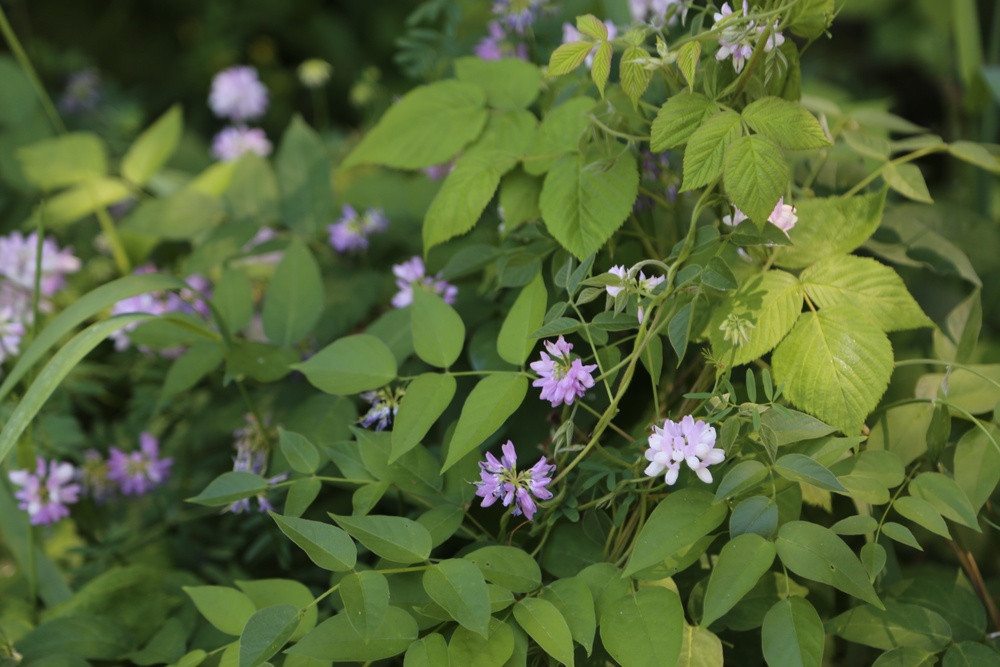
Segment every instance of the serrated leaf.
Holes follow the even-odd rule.
[[[802,272],[800,279],[807,294],[814,304],[822,308],[837,305],[863,304],[867,314],[874,319],[883,330],[888,332],[930,326],[934,323],[927,317],[910,294],[902,280],[894,270],[872,259],[848,255],[836,255],[820,261]]]
[[[802,577],[832,586],[859,599],[880,607],[883,605],[869,582],[867,573],[860,561],[843,540],[827,528],[804,521],[791,521],[781,526],[776,543],[777,553],[783,564],[794,573]]]
[[[886,183],[895,191],[912,200],[929,204],[933,202],[919,167],[909,163],[899,164],[888,163],[882,171],[882,175]]]
[[[595,45],[591,42],[574,42],[560,45],[552,54],[549,61],[547,73],[551,77],[564,75],[570,73],[582,64]]]
[[[589,114],[595,103],[593,99],[586,97],[573,97],[548,112],[539,125],[525,155],[523,167],[526,173],[537,176],[546,173],[557,159],[551,156],[577,151],[581,137],[590,124]]]
[[[770,351],[786,336],[800,317],[803,303],[803,289],[797,277],[783,271],[771,270],[748,282],[718,308],[708,327],[715,357],[725,363],[735,366],[749,363]],[[754,327],[750,332],[749,340],[738,346],[725,339],[725,331],[721,328],[730,316],[735,316],[750,322]]]
[[[739,114],[727,110],[710,117],[698,126],[689,137],[683,160],[683,170],[684,174],[681,192],[687,191],[707,185],[722,174],[724,159],[727,150],[733,142],[740,138],[743,130]],[[788,182],[786,177],[782,187]],[[779,198],[775,196],[774,202]]]
[[[702,51],[701,41],[695,40],[691,40],[682,45],[678,51],[676,63],[685,79],[688,84],[689,90],[693,93],[696,75],[697,65],[700,59]]]
[[[605,86],[610,74],[610,70],[613,53],[613,48],[611,44],[605,41],[600,43],[596,49],[591,67],[591,77],[598,89],[603,100],[604,94]]]
[[[505,423],[521,404],[526,396],[528,385],[527,378],[514,373],[505,373],[487,376],[476,385],[467,397],[453,435],[448,445],[446,456],[441,470],[444,472],[477,447]]]
[[[660,152],[685,143],[707,118],[718,112],[718,106],[707,97],[699,93],[682,92],[669,98],[659,111],[652,124],[651,131],[650,147],[653,152]]]
[[[455,75],[458,80],[482,86],[486,93],[488,106],[498,109],[524,109],[530,106],[538,96],[542,80],[538,67],[530,62],[516,58],[505,58],[498,60],[485,60],[476,56],[466,56],[454,60]]]
[[[865,418],[877,405],[888,385],[893,369],[893,354],[890,342],[880,328],[865,316],[864,312],[852,306],[838,305],[803,314],[787,337],[779,344],[772,357],[775,380],[785,387],[784,395],[795,405],[850,435],[859,432]]]
[[[884,189],[878,192],[850,197],[841,197],[801,199],[796,202],[797,224],[788,232],[793,245],[783,249],[776,260],[778,266],[795,269],[807,267],[829,256],[851,252],[861,246],[875,231],[881,223],[886,194]]]
[[[832,145],[818,121],[801,104],[776,97],[769,96],[757,100],[748,105],[742,112],[742,118],[756,132],[768,138],[784,148],[792,150],[805,150],[826,147]]]
[[[726,149],[723,170],[723,178],[727,193],[733,203],[751,219],[760,229],[764,226],[786,188],[790,177],[790,168],[779,146],[770,139],[757,135],[739,137]]]
[[[487,121],[486,92],[476,84],[452,80],[446,80],[415,88],[393,105],[344,160],[343,167],[350,167],[362,164],[375,164],[404,169],[418,169],[443,163],[452,158],[479,135]]]
[[[606,24],[591,13],[576,17],[576,22],[577,30],[582,34],[590,37],[595,40],[608,40],[608,30]]]
[[[645,50],[634,45],[625,50],[621,57],[619,65],[619,77],[622,88],[631,101],[634,109],[638,109],[638,102],[648,87],[653,73],[646,69],[644,63],[648,56]]]
[[[566,155],[558,159],[546,176],[540,198],[540,207],[546,227],[561,245],[581,260],[599,250],[628,217],[638,193],[639,175],[632,153],[624,152],[611,163],[581,154]]]
[[[461,157],[435,197],[427,211],[422,232],[424,248],[428,250],[452,238],[466,233],[475,226],[496,191],[503,173],[499,159],[501,153],[497,152]]]

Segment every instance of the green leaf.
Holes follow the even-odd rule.
[[[497,351],[501,358],[512,364],[521,365],[526,361],[537,341],[530,335],[542,326],[547,307],[548,296],[543,277],[540,271],[528,285],[523,288],[505,318],[497,340]]]
[[[407,650],[404,659],[403,667],[450,667],[450,661],[447,641],[440,633],[431,633],[413,642]]]
[[[865,568],[869,575],[869,579],[873,584],[885,566],[887,555],[885,548],[881,545],[874,542],[870,542],[861,547],[860,554],[860,558]]]
[[[193,387],[222,363],[223,359],[223,348],[218,343],[207,341],[194,344],[180,357],[174,361],[166,375],[159,399],[161,403]]]
[[[509,233],[524,223],[541,219],[541,212],[539,206],[539,202],[543,181],[526,173],[521,167],[504,175],[500,185],[499,206],[503,211],[506,228]]]
[[[840,305],[824,308],[817,313],[805,313],[772,356],[775,379],[785,387],[784,395],[795,405],[851,435],[860,431],[865,418],[877,405],[888,385],[893,368],[893,352],[889,340],[878,326],[866,318],[864,312],[853,306]]]
[[[467,554],[463,557],[477,565],[488,582],[501,586],[515,593],[529,593],[537,589],[541,584],[541,572],[535,559],[519,548],[507,546],[487,546]]]
[[[17,150],[17,157],[25,178],[33,184],[46,191],[83,182],[107,175],[107,160],[105,143],[95,134],[84,132],[75,132],[35,143]]]
[[[822,437],[835,432],[835,428],[808,415],[788,408],[778,410],[769,410],[761,414],[761,425],[774,431],[775,444],[780,447],[798,442]]]
[[[468,56],[453,60],[456,78],[461,81],[482,86],[486,93],[488,106],[499,109],[527,109],[538,96],[542,80],[538,67],[529,62],[514,58],[487,61],[475,56]]]
[[[749,458],[738,463],[727,471],[715,493],[715,500],[722,500],[736,496],[755,486],[768,477],[768,469],[763,463]]]
[[[997,651],[982,643],[971,641],[967,641],[951,645],[943,656],[942,667],[997,667],[1000,663],[1000,656]]]
[[[602,21],[592,14],[586,14],[576,17],[576,23],[577,29],[581,34],[589,37],[595,40],[605,40],[609,39],[608,28]]]
[[[231,180],[225,190],[224,199],[233,221],[253,226],[257,228],[275,222],[280,218],[278,185],[272,168],[267,160],[253,152],[243,154],[234,164]]]
[[[548,112],[538,127],[535,136],[526,153],[524,164],[524,171],[531,175],[538,176],[548,171],[557,159],[551,156],[577,151],[582,135],[590,125],[589,115],[595,104],[594,100],[586,97],[573,97]]]
[[[448,444],[446,456],[441,469],[442,473],[458,462],[467,454],[475,449],[506,422],[522,403],[527,393],[528,383],[526,377],[513,373],[498,373],[484,378],[475,386],[466,399],[452,438]]]
[[[725,152],[723,175],[726,191],[733,203],[753,221],[759,229],[763,227],[787,187],[790,177],[790,167],[779,146],[773,141],[760,135],[751,135],[735,139]]]
[[[385,619],[389,605],[390,592],[388,582],[385,576],[375,571],[362,571],[349,574],[340,581],[339,593],[344,605],[343,615],[345,615],[356,633],[366,641],[371,640]]]
[[[304,478],[293,481],[289,487],[285,502],[284,511],[286,516],[298,518],[303,514],[316,499],[322,487],[322,483],[318,479],[312,478]]]
[[[803,521],[791,521],[781,526],[776,543],[777,553],[783,564],[794,573],[807,579],[830,585],[850,595],[880,607],[882,603],[873,589],[863,566],[848,546],[832,531],[819,525]]]
[[[26,665],[53,665],[68,664],[56,662],[59,658],[74,657],[84,660],[105,660],[119,662],[134,644],[134,640],[122,625],[100,616],[70,615],[49,620],[30,630],[16,642],[16,649]],[[68,663],[70,667],[78,667],[80,663]]]
[[[765,659],[770,667],[821,667],[823,663],[825,636],[822,620],[812,605],[802,597],[793,596],[778,602],[767,612],[762,625],[762,646]]]
[[[426,373],[414,379],[409,385],[394,420],[391,438],[392,447],[389,462],[393,462],[416,446],[426,435],[451,402],[454,396],[457,385],[453,376],[444,374]]]
[[[343,572],[353,569],[357,558],[357,549],[350,537],[343,531],[327,523],[280,515],[273,512],[268,512],[284,534],[303,550],[314,564],[324,569],[336,572]]]
[[[724,663],[723,647],[720,639],[713,633],[699,626],[692,626],[685,624],[680,655],[676,667],[723,667]]]
[[[289,348],[281,348],[274,345],[252,341],[237,341],[231,346],[226,362],[226,370],[224,382],[228,383],[232,378],[239,378],[246,376],[263,383],[274,382],[288,375],[296,361],[300,356],[298,352]]]
[[[601,616],[599,625],[601,638],[609,654],[623,667],[635,667],[657,665],[674,665],[680,657],[684,628],[684,614],[678,595],[665,588],[653,586],[639,589],[635,594],[620,598],[610,604]]]
[[[375,554],[393,562],[404,565],[424,561],[429,557],[432,542],[430,533],[419,523],[402,517],[374,515],[355,517],[330,514],[332,518],[348,533]]]
[[[299,655],[319,660],[338,662],[364,662],[380,660],[403,653],[418,636],[418,627],[412,616],[399,607],[388,606],[383,622],[367,641],[358,633],[344,614],[339,614],[323,622],[296,644],[285,652],[290,655]]]
[[[948,145],[948,150],[951,155],[959,159],[982,168],[994,174],[1000,173],[1000,160],[995,156],[982,144],[965,141],[957,141]]]
[[[658,153],[685,143],[707,118],[718,112],[718,106],[707,97],[699,93],[683,92],[670,97],[659,111],[651,126],[651,134],[650,147],[652,151]]]
[[[881,222],[886,194],[884,189],[878,192],[850,197],[841,197],[802,199],[796,202],[798,222],[788,233],[793,245],[783,249],[776,260],[777,266],[794,269],[805,268],[828,256],[849,253],[861,246],[874,232]]]
[[[885,650],[903,646],[918,648],[934,652],[942,649],[951,642],[952,632],[948,624],[940,615],[923,607],[886,600],[884,611],[869,605],[858,606],[829,620],[827,624],[827,631],[849,641]]]
[[[414,347],[417,355],[426,362],[434,366],[446,368],[454,364],[460,355],[463,347],[465,335],[465,326],[459,314],[439,296],[424,289],[414,289],[411,316],[411,323]]]
[[[216,629],[228,635],[237,636],[241,634],[246,623],[254,614],[256,609],[252,601],[243,593],[231,588],[220,586],[184,586],[183,589],[192,600],[199,611]]]
[[[594,601],[589,587],[582,579],[575,577],[568,577],[554,581],[543,589],[539,597],[543,600],[550,602],[564,618],[574,641],[584,647],[589,656],[592,650],[597,624]]]
[[[254,312],[254,303],[253,288],[245,274],[240,271],[231,269],[225,269],[213,287],[211,301],[230,333],[240,331],[250,323]]]
[[[701,122],[689,137],[683,160],[683,169],[684,175],[681,191],[683,192],[708,185],[722,174],[724,157],[729,146],[741,137],[743,131],[740,116],[729,110],[716,114]],[[775,206],[772,202],[771,209]],[[687,109],[682,110],[690,113]]]
[[[732,538],[722,549],[714,567],[705,592],[704,609],[700,625],[706,628],[725,614],[756,585],[758,581],[770,568],[774,560],[776,552],[774,544],[754,533],[745,533]]]
[[[977,518],[977,513],[961,488],[953,479],[937,472],[925,472],[916,476],[910,483],[907,489],[912,496],[925,500],[933,506],[940,514],[977,532],[981,532]]]
[[[103,177],[87,180],[61,192],[47,200],[44,209],[44,224],[51,229],[63,227],[97,211],[132,196],[132,191],[125,182],[115,178]]]
[[[580,154],[563,156],[556,161],[545,178],[540,198],[540,209],[547,228],[560,244],[581,260],[600,249],[627,218],[630,213],[638,191],[639,177],[634,158],[627,151],[610,163]]]
[[[926,529],[947,539],[951,539],[950,533],[944,520],[934,506],[925,500],[911,496],[903,496],[894,502],[893,507],[899,514]]]
[[[700,41],[692,40],[683,44],[678,50],[676,63],[689,87],[689,91],[693,93],[695,83],[697,67],[699,61],[702,53],[702,46]]]
[[[637,110],[639,101],[649,85],[653,73],[645,68],[645,63],[648,58],[647,52],[640,47],[631,46],[622,54],[619,65],[619,78],[622,88],[633,104],[633,108]],[[699,42],[688,42],[697,45]]]
[[[268,486],[266,481],[258,475],[241,471],[233,471],[223,473],[217,477],[197,496],[187,499],[190,502],[212,507],[228,505],[238,500],[254,496],[267,490]]]
[[[349,395],[380,388],[396,378],[397,370],[396,361],[391,351],[380,339],[367,334],[358,334],[338,339],[304,362],[292,366],[301,371],[312,385],[329,394]]]
[[[754,131],[766,137],[784,148],[792,150],[805,150],[826,147],[832,145],[819,123],[801,104],[776,97],[763,97],[749,104],[742,112],[742,118]]]
[[[793,453],[782,456],[775,462],[774,469],[780,476],[792,481],[806,483],[821,489],[846,493],[847,491],[830,470],[810,457],[797,453]]]
[[[892,151],[892,145],[888,139],[882,136],[857,131],[845,130],[842,135],[848,146],[861,156],[870,158],[884,162],[888,160]]]
[[[758,495],[750,497],[740,502],[733,510],[729,523],[730,535],[735,536],[747,534],[754,534],[767,539],[771,538],[777,528],[779,516],[778,508],[774,500],[768,497]]]
[[[919,550],[923,550],[912,533],[907,527],[895,522],[885,522],[882,527],[882,533],[886,536],[893,540]]]
[[[948,373],[928,373],[919,378],[915,391],[916,398],[945,400],[950,405],[975,415],[992,412],[1000,399],[1000,389],[997,385],[1000,380],[1000,364],[981,365],[976,363],[961,367],[956,367]]]
[[[483,108],[487,98],[486,93],[479,85],[455,80],[446,80],[415,88],[393,105],[344,160],[343,167],[352,167],[361,164],[376,164],[403,169],[418,169],[443,163],[451,159],[480,134],[487,120],[488,112]]]
[[[448,504],[440,504],[417,517],[417,522],[424,526],[431,534],[433,547],[436,547],[445,542],[457,532],[462,525],[465,514],[464,509],[460,506]]]
[[[121,175],[136,185],[145,185],[166,163],[174,153],[180,140],[183,127],[183,119],[180,105],[174,105],[162,116],[141,134],[132,144],[122,159],[121,166]]]
[[[581,65],[594,47],[593,42],[573,42],[560,45],[552,54],[548,64],[547,73],[549,77],[561,76],[570,73]]]
[[[795,276],[779,270],[770,270],[746,283],[717,309],[709,327],[714,357],[729,365],[736,366],[748,363],[771,351],[788,333],[799,319],[803,303],[803,287]],[[724,324],[732,316],[749,321],[754,327],[750,332],[749,340],[738,346],[734,346],[733,341],[725,339]]]
[[[838,521],[829,528],[838,535],[863,535],[867,533],[875,533],[879,526],[879,522],[874,517],[867,515],[852,515]]]
[[[466,628],[487,638],[491,613],[487,586],[481,570],[472,562],[462,559],[446,559],[424,572],[422,580],[424,589],[434,602],[441,606],[453,619]]]
[[[846,255],[836,255],[820,261],[802,272],[800,279],[806,292],[814,303],[821,308],[841,304],[865,303],[865,311],[870,314],[884,331],[897,331],[934,325],[910,294],[902,280],[894,270],[872,259]]]
[[[279,427],[279,445],[282,453],[294,471],[306,474],[313,474],[320,468],[320,458],[319,451],[305,436]]]
[[[669,495],[657,504],[638,535],[624,572],[626,576],[660,563],[681,550],[707,535],[722,523],[728,512],[726,505],[715,501],[711,493],[697,489],[682,489]]]
[[[500,184],[502,175],[513,166],[510,159],[499,151],[489,151],[466,155],[458,160],[428,209],[424,222],[422,235],[425,251],[468,232],[476,225]]]
[[[425,448],[417,447],[404,454],[393,466],[388,463],[391,452],[391,435],[387,432],[376,432],[352,426],[350,430],[355,435],[362,460],[367,470],[379,480],[387,481],[408,492],[425,495],[435,495],[441,489],[443,481],[439,473],[439,462]]]
[[[194,190],[184,189],[162,199],[151,199],[139,205],[122,223],[122,229],[157,238],[178,241],[189,241],[212,229],[223,215],[224,210],[221,199]]]
[[[955,448],[953,470],[955,481],[969,499],[973,508],[977,512],[985,505],[1000,482],[1000,453],[996,445],[1000,440],[1000,429],[992,425],[986,425],[987,434],[979,429],[971,429],[960,438]]]
[[[835,5],[834,0],[804,0],[792,6],[789,13],[790,29],[797,36],[811,39],[815,39],[823,34],[835,15]]]
[[[489,639],[485,640],[480,635],[460,626],[453,632],[449,645],[449,652],[450,664],[456,667],[503,667],[514,652],[515,646],[514,636],[510,626],[495,619],[490,619]]]
[[[547,653],[561,663],[570,667],[574,666],[574,657],[571,633],[564,617],[552,603],[540,598],[523,598],[513,607],[513,614],[518,623],[539,646]]]
[[[882,171],[882,175],[886,183],[895,191],[912,200],[929,204],[933,202],[919,167],[907,163],[901,164],[887,163]]]
[[[922,649],[911,647],[898,647],[882,654],[872,663],[872,667],[933,667],[938,664],[936,656]]]
[[[251,581],[235,581],[237,587],[245,593],[259,610],[277,605],[289,605],[302,612],[290,640],[295,642],[310,631],[316,624],[318,616],[317,605],[313,605],[314,595],[305,585],[297,581],[288,579],[259,579]]]
[[[275,159],[277,181],[281,196],[282,222],[291,229],[303,234],[310,235],[324,229],[334,215],[330,162],[322,139],[299,115],[295,115],[282,136],[281,144]]]
[[[296,240],[288,246],[269,284],[262,310],[263,328],[269,340],[282,347],[294,345],[306,337],[317,323],[322,312],[325,298],[323,284],[319,266],[311,252],[303,242]]]
[[[297,608],[289,605],[277,605],[261,609],[248,619],[241,633],[239,645],[239,667],[258,667],[264,664],[281,649],[294,633],[299,621]]]
[[[611,43],[604,41],[599,44],[596,49],[591,67],[591,78],[597,87],[602,99],[604,98],[604,92],[606,83],[610,74],[610,68],[613,55],[613,48]]]

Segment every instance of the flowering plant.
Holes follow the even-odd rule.
[[[874,103],[857,103],[810,81],[809,50],[837,31],[833,0],[745,0],[739,4],[678,0],[562,4],[553,0],[500,0],[478,9],[458,0],[430,0],[415,13],[398,62],[424,77],[356,133],[322,131],[325,85],[342,67],[311,60],[298,69],[315,111],[269,137],[287,76],[241,64],[203,78],[210,111],[234,125],[199,139],[174,106],[120,150],[95,132],[66,129],[39,82],[17,88],[29,110],[51,114],[54,135],[18,147],[15,162],[25,201],[39,204],[22,230],[0,237],[0,534],[0,664],[305,665],[340,663],[424,665],[653,665],[998,664],[994,492],[1000,480],[1000,378],[991,323],[988,249],[997,247],[995,226],[970,243],[949,239],[955,209],[929,206],[977,182],[925,181],[919,158],[946,153],[955,167],[1000,173],[996,146],[933,134]],[[359,109],[377,108],[379,76],[367,71],[350,92]],[[428,32],[427,21],[441,29],[440,49],[427,55]],[[975,67],[968,81],[970,106],[983,76]],[[981,197],[984,212],[996,216],[996,197]]]

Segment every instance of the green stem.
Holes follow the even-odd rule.
[[[1,3],[0,5],[0,31],[15,57],[27,76],[45,112],[57,133],[62,134],[66,133],[66,128],[56,109],[44,88],[37,74],[6,16]]]

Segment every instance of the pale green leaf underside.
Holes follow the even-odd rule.
[[[830,255],[848,253],[862,245],[880,225],[885,200],[886,190],[850,197],[803,199],[796,201],[798,223],[788,232],[793,245],[783,249],[776,260],[776,264],[784,268],[804,268]]]
[[[728,300],[717,309],[710,325],[710,334],[714,356],[721,361],[734,366],[749,363],[772,350],[792,328],[802,311],[803,299],[802,285],[796,277],[783,271],[771,270],[750,281]],[[750,331],[750,340],[744,344],[734,348],[733,343],[724,339],[724,333],[720,328],[731,314],[750,321],[756,327]]]
[[[848,255],[836,255],[821,261],[801,273],[800,279],[807,294],[814,304],[822,308],[837,305],[857,305],[886,332],[897,331],[934,325],[910,294],[902,280],[894,270],[872,259]]]
[[[821,309],[818,313],[805,313],[775,352],[772,359],[776,382],[785,386],[785,395],[793,404],[850,435],[859,432],[865,418],[877,405],[888,385],[893,368],[893,354],[890,342],[881,329],[854,306],[838,305]]]

